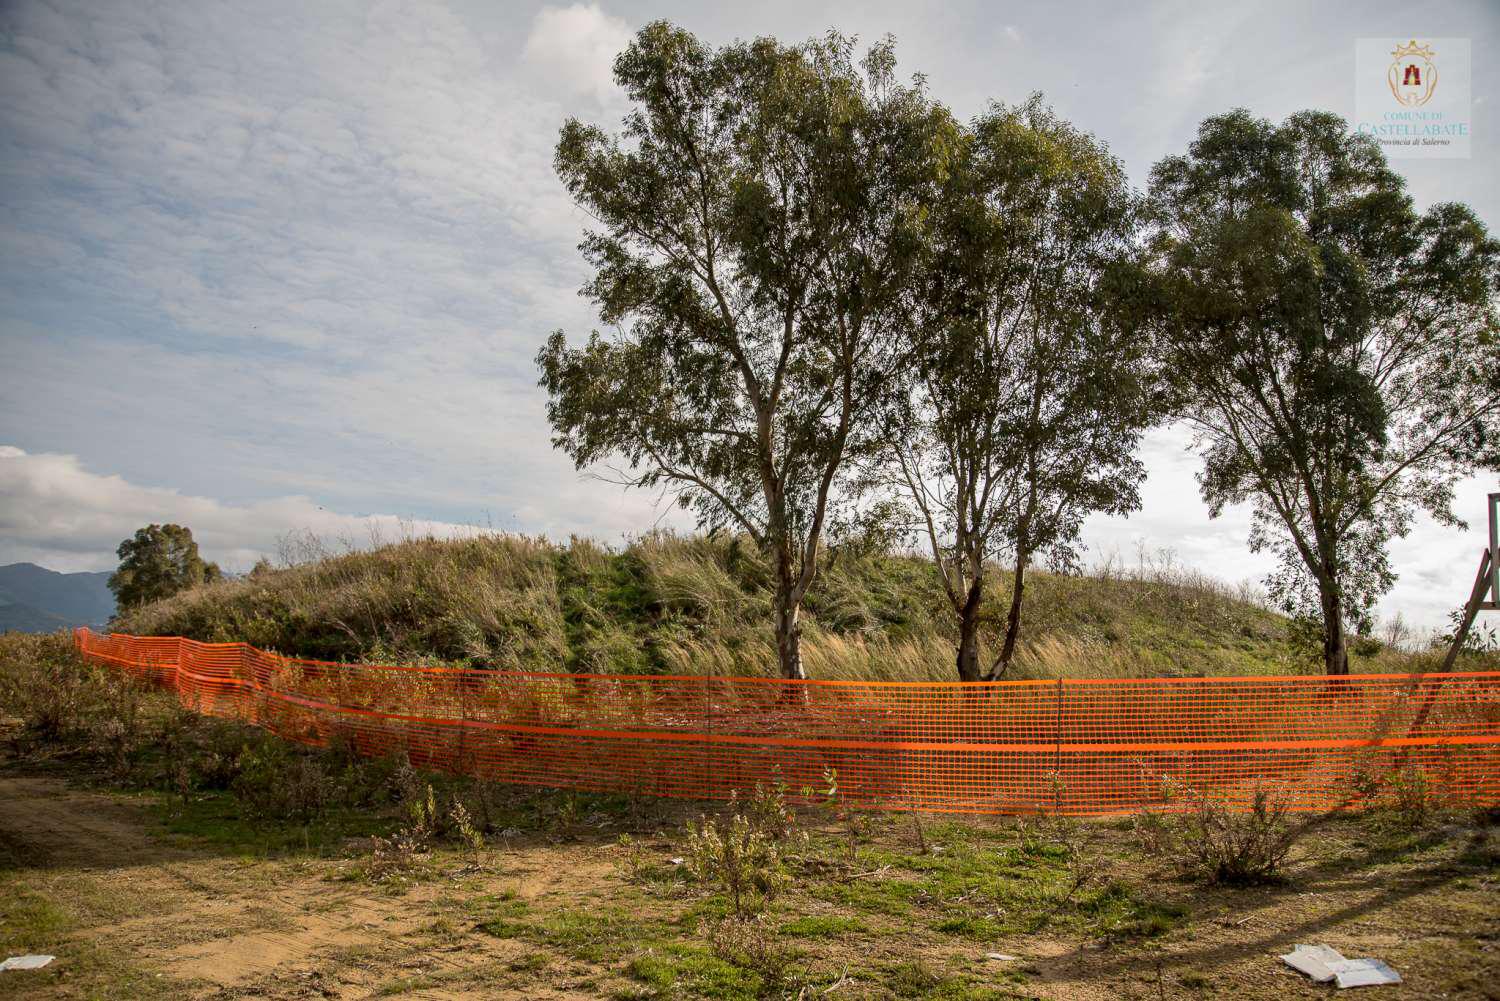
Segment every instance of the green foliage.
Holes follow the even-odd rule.
[[[121,563],[107,583],[122,611],[166,598],[189,588],[218,580],[222,576],[217,564],[202,561],[190,529],[174,524],[152,524],[138,530],[133,537],[122,542],[116,550]]]
[[[1477,658],[1500,653],[1500,628],[1477,619],[1470,627],[1459,650],[1459,655],[1468,658]],[[1449,628],[1440,638],[1440,643],[1444,648],[1451,647],[1464,621],[1466,608],[1460,607],[1451,611],[1448,616]]]
[[[247,745],[240,755],[237,775],[230,786],[251,817],[263,820],[288,820],[306,826],[323,816],[334,794],[333,782],[319,756],[294,752],[286,742],[272,738],[266,738]]]
[[[584,289],[619,336],[572,347],[558,330],[537,355],[556,444],[582,467],[613,457],[624,459],[626,484],[667,487],[707,525],[744,531],[774,563],[781,673],[801,677],[797,610],[818,569],[821,541],[836,498],[832,488],[846,461],[873,446],[879,432],[867,418],[907,356],[911,293],[923,270],[924,226],[952,145],[956,126],[917,83],[897,84],[891,43],[880,43],[856,64],[851,41],[836,34],[791,47],[768,38],[712,49],[686,31],[659,21],[645,26],[614,64],[615,77],[635,107],[618,136],[571,119],[562,126],[555,166],[572,196],[600,225],[581,245],[595,275]]]
[[[1302,112],[1276,126],[1240,110],[1205,120],[1187,154],[1163,159],[1153,171],[1155,273],[1163,305],[1162,361],[1175,382],[1180,409],[1198,432],[1205,463],[1199,482],[1213,515],[1238,502],[1255,504],[1251,548],[1275,551],[1282,566],[1268,581],[1272,598],[1287,611],[1321,621],[1325,670],[1347,671],[1346,619],[1364,633],[1373,604],[1395,581],[1386,550],[1388,539],[1405,535],[1419,509],[1454,524],[1453,484],[1477,468],[1500,464],[1500,346],[1495,309],[1500,246],[1469,207],[1444,202],[1419,215],[1376,142],[1327,112]]]
[[[130,788],[162,790],[170,795],[159,805],[164,820],[172,831],[246,849],[267,850],[273,845],[309,848],[350,834],[367,833],[374,819],[369,807],[386,805],[390,798],[381,788],[388,779],[388,761],[352,760],[345,754],[293,746],[235,722],[205,717],[183,709],[174,695],[152,689],[120,672],[98,668],[79,659],[66,635],[0,635],[0,716],[19,719],[22,725],[13,733],[15,751],[35,760],[65,759],[90,770],[92,775]]]
[[[1398,827],[1409,831],[1418,829],[1426,825],[1439,810],[1439,806],[1432,781],[1425,770],[1419,766],[1409,764],[1392,770],[1385,780],[1389,793],[1388,814]]]
[[[0,706],[20,720],[21,728],[15,739],[24,748],[43,749],[52,746],[83,746],[101,754],[125,744],[133,748],[138,716],[136,684],[120,672],[86,666],[76,657],[69,639],[62,635],[6,633],[0,655]]]
[[[885,416],[883,454],[872,478],[905,499],[926,537],[949,602],[961,623],[958,671],[961,680],[977,680],[986,672],[978,662],[977,625],[987,563],[1004,555],[1020,568],[998,671],[1008,669],[1019,629],[1023,571],[1033,558],[1045,558],[1056,568],[1076,568],[1082,523],[1091,512],[1125,513],[1137,507],[1145,469],[1134,453],[1142,431],[1155,420],[1153,360],[1148,328],[1127,320],[1131,309],[1118,300],[1139,293],[1126,267],[1139,212],[1122,166],[1099,142],[1058,118],[1035,97],[1022,106],[994,106],[967,130],[932,219],[933,261],[915,363]]]

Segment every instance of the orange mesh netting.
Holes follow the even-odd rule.
[[[795,800],[804,789],[823,790],[827,771],[836,770],[839,794],[852,804],[951,812],[1106,814],[1160,803],[1168,789],[1218,795],[1244,807],[1259,785],[1280,791],[1293,809],[1324,809],[1356,800],[1358,788],[1398,767],[1420,767],[1438,796],[1484,803],[1500,802],[1500,672],[1279,677],[906,683],[496,672],[479,669],[339,664],[278,656],[241,643],[207,644],[180,638],[105,636],[80,628],[74,638],[85,658],[131,672],[177,692],[184,705],[201,713],[241,720],[293,741],[321,746],[342,738],[366,756],[405,751],[414,765],[514,783],[589,791],[716,799],[779,777]]]

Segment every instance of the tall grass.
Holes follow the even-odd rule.
[[[754,546],[735,536],[651,533],[614,549],[579,537],[562,544],[525,536],[482,534],[456,541],[414,537],[372,549],[335,552],[307,537],[286,548],[282,568],[205,586],[123,615],[114,626],[122,632],[185,636],[210,642],[240,640],[288,654],[333,660],[434,661],[507,669],[628,673],[759,675],[775,673],[770,566]],[[1125,677],[1281,673],[1318,669],[1289,643],[1285,619],[1267,609],[1254,587],[1229,585],[1178,565],[1169,553],[1141,554],[1133,565],[1114,557],[1082,574],[1029,573],[1021,644],[1010,678]],[[917,556],[864,551],[834,555],[806,598],[803,651],[810,677],[830,679],[953,680],[956,626],[931,563]],[[982,610],[983,644],[993,655],[1010,599],[1008,572],[997,566]],[[1404,670],[1425,662],[1427,652],[1375,644],[1355,669]]]

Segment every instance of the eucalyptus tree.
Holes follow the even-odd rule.
[[[1281,562],[1267,583],[1288,610],[1320,625],[1325,672],[1347,674],[1346,621],[1364,630],[1375,602],[1395,581],[1386,543],[1407,533],[1416,512],[1425,510],[1442,523],[1458,523],[1451,506],[1454,483],[1475,469],[1500,463],[1500,356],[1495,307],[1500,248],[1472,209],[1442,202],[1419,214],[1376,143],[1328,112],[1300,112],[1278,126],[1239,110],[1205,120],[1186,154],[1166,158],[1153,169],[1152,190],[1157,220],[1152,252],[1165,295],[1164,352],[1204,457],[1200,488],[1214,516],[1231,503],[1253,503],[1252,549],[1274,551]]]
[[[1151,340],[1130,300],[1136,287],[1129,264],[1139,207],[1119,164],[1101,143],[1058,118],[1035,97],[1022,106],[996,106],[972,123],[933,222],[934,257],[924,303],[924,335],[908,389],[888,420],[887,448],[878,467],[908,500],[929,545],[958,624],[957,672],[962,681],[1003,674],[1013,659],[1021,623],[1026,571],[1039,555],[1061,569],[1076,566],[1082,522],[1092,512],[1122,513],[1137,508],[1144,469],[1135,454],[1140,435],[1153,419]],[[1013,564],[1010,606],[999,654],[987,670],[980,665],[980,610],[991,565],[1006,558]]]
[[[599,224],[580,245],[594,272],[584,290],[616,333],[572,347],[558,330],[537,355],[556,444],[581,467],[614,458],[626,483],[669,490],[707,526],[741,529],[769,554],[775,573],[776,640],[782,676],[802,678],[800,606],[819,564],[822,541],[848,460],[873,448],[878,428],[870,418],[910,354],[914,282],[924,269],[924,217],[935,199],[957,126],[928,96],[920,79],[899,84],[889,39],[856,60],[852,41],[836,34],[794,46],[763,38],[712,49],[687,32],[660,21],[645,27],[614,63],[615,77],[635,105],[618,136],[571,119],[563,126],[555,166],[573,197]]]

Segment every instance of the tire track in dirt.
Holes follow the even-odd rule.
[[[35,868],[109,869],[124,868],[190,857],[190,853],[168,846],[150,836],[141,808],[106,795],[69,788],[56,778],[0,775],[0,838],[22,865]]]

